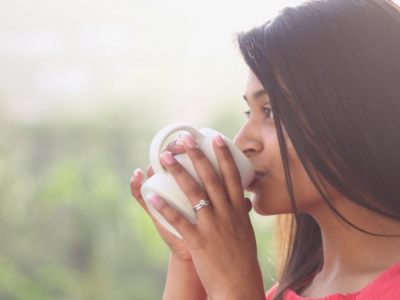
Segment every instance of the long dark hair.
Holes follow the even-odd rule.
[[[400,221],[400,8],[390,0],[313,0],[293,8],[286,8],[274,19],[237,37],[239,47],[246,62],[268,92],[274,116],[287,185],[295,214],[288,218],[290,230],[287,236],[286,255],[282,253],[285,263],[277,292],[274,299],[282,299],[284,291],[289,288],[298,292],[302,287],[305,279],[317,271],[323,265],[323,252],[320,228],[311,216],[297,212],[290,176],[290,169],[282,127],[284,126],[297,154],[309,176],[324,200],[342,221],[364,232],[344,218],[332,205],[320,179],[324,179],[349,200],[369,210]]]

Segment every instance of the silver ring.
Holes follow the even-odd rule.
[[[202,199],[198,204],[193,207],[194,212],[196,212],[202,208],[206,206],[210,205],[210,201],[208,200],[207,200]]]

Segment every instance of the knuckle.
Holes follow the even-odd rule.
[[[232,180],[235,182],[241,182],[241,177],[239,173],[235,171],[236,172],[231,172],[230,177],[231,175]]]
[[[186,172],[182,165],[178,163],[175,163],[169,166],[168,167],[169,170],[168,171],[173,174],[180,175],[184,174]]]
[[[172,213],[169,213],[168,217],[168,221],[172,226],[176,226],[177,225],[180,223],[181,218],[179,214],[180,213],[174,212],[170,212]]]
[[[225,151],[222,151],[221,155],[223,159],[228,160],[233,160],[233,158],[232,154],[226,146],[227,149],[223,150]]]
[[[206,159],[206,157],[203,151],[199,149],[195,149],[192,153],[192,158],[196,159],[197,160],[201,160]]]
[[[187,187],[186,191],[188,195],[197,196],[202,198],[203,192],[201,188],[198,184],[195,184],[194,182],[190,184]]]
[[[207,173],[202,180],[205,186],[210,185],[210,186],[218,184],[222,183],[221,182],[220,177],[218,175],[215,170],[214,170],[207,172]]]

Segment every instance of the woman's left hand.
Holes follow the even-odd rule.
[[[250,200],[244,197],[242,188],[240,175],[231,153],[222,136],[218,135],[214,138],[213,147],[217,157],[223,178],[223,184],[211,163],[190,135],[183,135],[184,148],[191,160],[206,190],[206,194],[197,182],[193,178],[175,159],[171,153],[165,152],[160,156],[165,168],[170,172],[193,206],[203,199],[209,199],[212,204],[198,209],[196,223],[194,225],[178,212],[169,206],[159,197],[153,198],[153,206],[182,236],[192,256],[198,274],[210,298],[214,300],[223,299],[265,299],[262,276],[257,257],[257,251],[255,237],[248,213],[251,209]]]

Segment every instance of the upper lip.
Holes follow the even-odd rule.
[[[262,173],[257,171],[255,172],[255,176],[253,180],[250,185],[254,184],[255,182],[259,180],[259,179],[265,175],[266,175],[266,173]]]
[[[251,190],[257,186],[259,180],[265,175],[267,174],[265,173],[257,172],[256,170],[256,174],[253,180],[247,188],[246,190]]]
[[[256,177],[260,177],[266,175],[266,173],[264,173],[256,171],[255,174]]]

